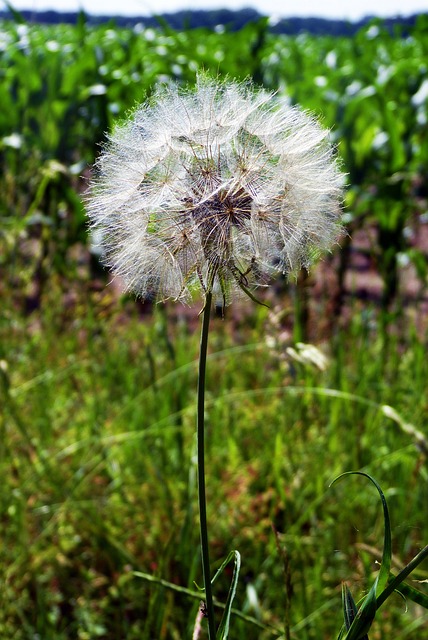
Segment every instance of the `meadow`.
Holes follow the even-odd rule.
[[[331,487],[332,480],[345,471],[358,470],[371,474],[382,486],[391,512],[394,573],[410,561],[427,542],[428,457],[427,262],[428,240],[427,188],[428,18],[422,15],[410,36],[388,32],[376,21],[351,38],[271,35],[264,20],[232,34],[222,28],[175,32],[167,27],[118,29],[113,23],[90,28],[82,16],[78,24],[50,27],[16,21],[0,24],[0,243],[1,536],[0,555],[0,637],[17,639],[191,639],[200,601],[201,578],[196,487],[195,436],[197,365],[201,305],[147,304],[124,294],[103,269],[88,230],[82,195],[106,132],[161,82],[194,83],[198,69],[239,79],[250,78],[314,112],[330,129],[348,178],[343,217],[347,233],[321,264],[292,282],[276,281],[262,296],[268,308],[244,300],[228,308],[225,317],[213,318],[209,345],[206,414],[208,515],[213,568],[217,569],[232,548],[241,551],[242,564],[229,635],[234,639],[296,638],[300,640],[337,638],[342,622],[341,585],[345,580],[358,600],[370,587],[381,559],[384,520],[375,488],[361,476],[350,476]],[[426,560],[407,581],[416,591],[393,595],[378,613],[369,637],[420,640],[428,629]],[[226,599],[231,577],[229,567],[214,585],[219,610]]]

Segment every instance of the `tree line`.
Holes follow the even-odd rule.
[[[220,26],[229,31],[238,31],[249,23],[264,22],[269,31],[276,34],[296,35],[303,32],[315,35],[350,36],[373,20],[380,22],[384,28],[392,32],[398,32],[404,36],[414,26],[419,14],[380,19],[370,16],[358,21],[337,20],[314,17],[303,18],[299,17],[284,18],[273,21],[251,8],[246,8],[234,11],[226,9],[206,10],[184,10],[173,13],[166,13],[149,16],[130,16],[113,15],[107,16],[91,15],[84,12],[59,12],[51,10],[41,11],[23,10],[19,12],[12,8],[0,12],[0,19],[31,23],[48,24],[74,24],[82,22],[92,25],[97,25],[109,22],[121,27],[132,27],[139,23],[147,27],[165,27],[177,30],[200,28],[216,29]]]

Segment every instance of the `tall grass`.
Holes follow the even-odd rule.
[[[195,592],[194,582],[201,583],[198,541],[194,426],[198,336],[172,307],[156,307],[153,316],[141,316],[139,306],[125,299],[119,308],[109,305],[108,295],[78,296],[73,311],[65,314],[54,287],[44,315],[10,316],[1,328],[2,393],[1,458],[2,487],[0,493],[3,540],[0,557],[2,581],[1,636],[15,638],[190,638],[199,603],[187,594],[143,578],[144,573]],[[290,351],[290,338],[278,332],[278,315],[269,310],[244,308],[239,322],[214,321],[208,367],[206,421],[207,427],[208,513],[214,569],[233,547],[242,553],[241,577],[235,607],[259,623],[233,618],[233,638],[278,638],[283,630],[287,591],[292,638],[332,638],[341,624],[340,585],[346,579],[357,594],[364,591],[379,559],[383,527],[375,495],[355,479],[328,489],[329,482],[344,470],[361,469],[375,476],[386,491],[391,511],[395,560],[399,566],[416,554],[426,534],[427,474],[425,440],[416,438],[415,430],[423,431],[426,418],[427,364],[423,342],[412,333],[392,340],[386,351],[374,328],[355,315],[348,329],[320,347],[329,360],[324,371],[303,358],[304,349]],[[415,604],[406,608],[398,595],[375,623],[373,635],[394,633],[394,637],[419,638],[426,619]],[[225,601],[230,577],[223,577],[215,593]],[[392,419],[384,405],[392,406],[402,419]]]

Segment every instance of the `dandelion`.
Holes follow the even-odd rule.
[[[131,290],[143,297],[172,298],[188,302],[199,289],[205,298],[199,356],[197,403],[197,459],[200,538],[205,603],[197,622],[206,616],[209,640],[218,638],[211,579],[206,506],[204,445],[205,382],[210,310],[213,298],[224,306],[242,291],[253,298],[253,290],[278,273],[288,274],[302,266],[308,266],[320,252],[330,247],[337,237],[342,178],[326,133],[311,116],[270,93],[247,84],[217,81],[200,75],[195,90],[181,89],[174,85],[158,89],[151,101],[136,109],[130,119],[116,127],[100,158],[88,205],[93,237],[100,237],[106,261]],[[227,557],[236,559],[233,578],[219,633],[226,640],[239,571],[240,555],[235,550]]]
[[[143,297],[189,301],[197,290],[212,293],[221,304],[229,304],[237,291],[249,292],[278,274],[289,274],[302,266],[309,266],[320,253],[330,247],[337,237],[342,178],[325,130],[309,114],[266,91],[254,88],[250,83],[222,82],[201,75],[194,90],[181,89],[174,85],[160,88],[149,102],[137,108],[129,119],[116,127],[99,159],[88,203],[88,212],[93,230],[101,236],[105,261],[124,281],[128,289]]]

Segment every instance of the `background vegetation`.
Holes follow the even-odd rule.
[[[364,592],[375,569],[382,539],[382,520],[375,491],[357,476],[328,489],[329,482],[341,472],[359,468],[373,474],[384,488],[390,504],[396,567],[405,564],[427,540],[427,469],[427,210],[428,18],[420,15],[410,34],[391,33],[376,21],[351,37],[274,35],[263,20],[231,33],[224,29],[118,28],[112,23],[92,27],[82,17],[77,25],[44,26],[8,20],[0,24],[0,276],[1,477],[0,514],[2,528],[0,636],[15,639],[190,638],[199,603],[183,592],[149,580],[149,576],[193,590],[201,582],[195,491],[195,386],[199,307],[153,306],[124,297],[114,283],[109,288],[87,231],[81,195],[106,131],[160,82],[193,83],[198,69],[254,80],[315,112],[331,130],[349,180],[343,219],[349,232],[337,249],[311,274],[302,273],[297,283],[278,282],[265,294],[270,310],[242,302],[214,322],[210,346],[207,417],[208,423],[209,513],[213,562],[218,566],[232,547],[241,551],[244,563],[235,606],[252,620],[233,617],[231,638],[281,638],[286,625],[295,639],[333,638],[341,625],[340,581],[347,580],[356,594]],[[428,619],[419,606],[396,597],[386,605],[369,636],[420,639]],[[220,601],[228,591],[227,575],[214,590]],[[424,580],[423,567],[412,578]]]

